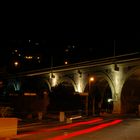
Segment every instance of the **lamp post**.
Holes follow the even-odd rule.
[[[91,77],[90,76],[89,81],[88,85],[89,83],[88,87],[89,85],[88,90],[88,96],[89,100],[88,98],[87,103],[88,107],[87,105],[87,110],[89,109],[89,114],[90,113],[91,113],[92,108],[91,110],[92,105],[92,101],[91,92],[91,85],[95,79],[93,78],[95,77]],[[94,101],[93,100],[93,102],[94,102]],[[93,106],[93,108],[94,108],[94,107]],[[94,110],[93,111],[94,113]],[[88,112],[88,111],[87,111],[87,112]]]
[[[114,54],[114,59],[116,59],[116,40],[114,40],[114,53],[113,56]],[[117,65],[115,61],[117,60],[114,60],[114,69],[115,71],[119,71],[119,67]]]

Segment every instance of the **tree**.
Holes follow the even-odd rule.
[[[62,83],[53,88],[52,94],[51,92],[50,95],[50,103],[49,110],[65,111],[78,109],[80,105],[80,96],[76,95],[74,95],[74,91],[72,87],[68,86],[66,86]]]

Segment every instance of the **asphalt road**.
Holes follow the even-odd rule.
[[[20,129],[17,136],[11,139],[14,140],[66,140],[64,139],[73,140],[140,140],[140,118],[134,118],[128,117],[130,118],[115,117],[107,118],[101,117],[97,118],[93,117],[95,118],[86,119],[78,121],[74,121],[73,123],[66,124],[62,124],[56,123],[58,124],[53,123],[53,125],[45,124],[38,124],[31,126],[25,127]]]

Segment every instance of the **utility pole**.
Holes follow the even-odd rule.
[[[113,55],[115,59],[116,53],[116,41],[114,39],[114,52]]]

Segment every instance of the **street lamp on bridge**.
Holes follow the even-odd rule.
[[[88,84],[88,96],[86,96],[86,115],[90,114],[89,113],[89,109],[90,105],[89,107],[91,100],[90,99],[91,89],[91,85],[94,81],[96,79],[92,76],[93,77],[89,77]]]

